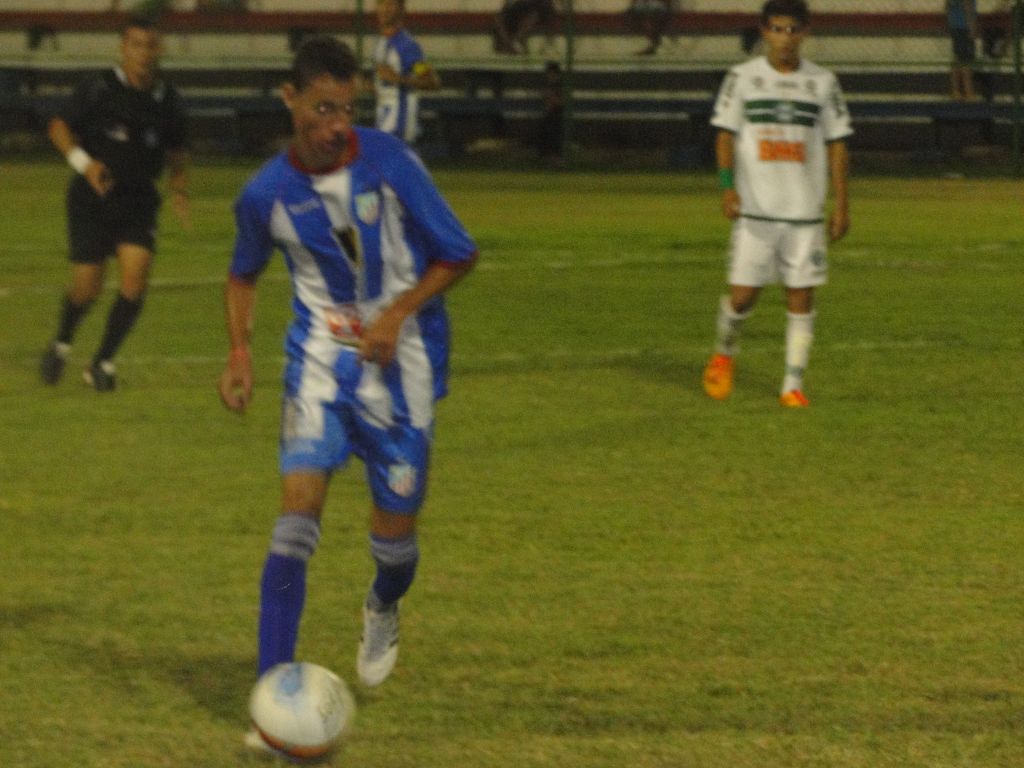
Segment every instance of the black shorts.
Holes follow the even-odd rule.
[[[160,197],[154,187],[123,189],[114,188],[104,199],[98,196],[82,175],[76,175],[71,182],[67,196],[67,218],[71,261],[77,263],[101,263],[115,252],[117,246],[121,244],[139,245],[151,251],[155,251],[155,238]]]
[[[505,3],[500,12],[506,29],[515,34],[531,13],[537,13],[537,24],[541,26],[549,26],[557,15],[552,0],[512,0]]]
[[[952,29],[950,33],[951,35],[954,59],[959,64],[972,64],[975,60],[975,42],[969,31],[965,29]]]

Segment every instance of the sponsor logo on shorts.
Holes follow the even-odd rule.
[[[811,262],[814,266],[819,267],[824,267],[826,260],[826,255],[824,251],[819,248],[812,253],[811,258]]]
[[[404,497],[408,497],[412,495],[416,489],[417,479],[417,470],[412,466],[404,462],[399,462],[390,466],[388,470],[388,485],[391,490],[398,495]]]

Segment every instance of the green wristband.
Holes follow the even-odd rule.
[[[722,168],[718,170],[719,185],[722,190],[734,189],[734,181],[733,170],[730,168]]]

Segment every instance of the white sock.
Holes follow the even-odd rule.
[[[717,333],[716,344],[716,353],[733,357],[739,350],[738,341],[743,324],[752,310],[742,313],[737,312],[732,308],[729,296],[721,296],[716,328]]]
[[[805,314],[787,313],[786,344],[786,370],[780,394],[795,390],[802,390],[804,373],[806,369],[813,340],[815,312]]]

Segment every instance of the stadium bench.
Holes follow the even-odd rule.
[[[573,115],[582,126],[577,134],[606,123],[662,123],[677,144],[708,144],[711,133],[706,124],[714,95],[728,62],[632,60],[578,63],[574,74]],[[444,92],[423,96],[423,115],[434,123],[436,134],[455,153],[477,134],[504,135],[541,116],[542,62],[511,56],[459,60],[434,57],[445,84]],[[860,68],[850,73],[835,65],[858,122],[930,122],[936,144],[947,127],[971,122],[982,127],[984,136],[991,136],[994,124],[1012,119],[1012,108],[997,96],[1011,92],[1010,77],[997,66],[978,77],[987,102],[960,105],[946,100],[946,62],[934,62],[920,71]],[[184,92],[195,117],[228,123],[223,144],[244,149],[247,135],[267,121],[279,121],[285,112],[274,93],[284,74],[284,61],[276,65],[193,61],[183,57],[167,63],[172,81]],[[293,35],[304,29],[352,32],[362,21],[352,13],[178,12],[166,14],[162,22],[168,33],[246,35],[254,32]],[[60,90],[67,91],[83,72],[62,71],[59,65],[24,64],[0,71],[0,112],[9,126],[39,125],[54,106]],[[815,16],[815,34],[839,36],[947,36],[942,13],[826,13]],[[117,30],[127,13],[0,12],[0,30],[102,32]],[[493,22],[492,13],[409,13],[408,25],[422,35],[489,35]],[[683,13],[675,22],[678,33],[689,36],[740,36],[758,22],[754,13]],[[635,36],[624,13],[581,13],[574,20],[578,35]]]

